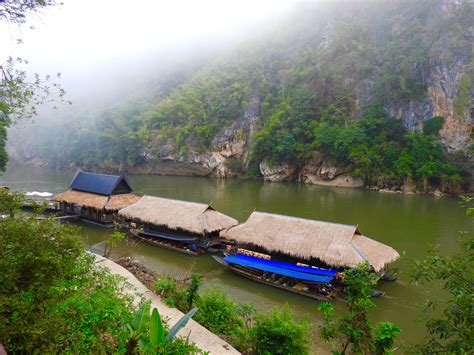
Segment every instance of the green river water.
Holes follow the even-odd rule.
[[[386,295],[375,300],[377,307],[371,311],[373,320],[393,321],[402,329],[401,341],[408,344],[420,340],[424,333],[423,326],[418,320],[421,312],[421,302],[429,295],[441,298],[444,294],[435,288],[415,286],[409,282],[409,271],[413,259],[424,257],[430,246],[439,245],[444,253],[452,253],[456,248],[459,231],[472,231],[472,222],[465,216],[456,198],[436,198],[420,196],[405,196],[354,189],[334,188],[244,180],[189,177],[151,176],[130,176],[129,179],[136,193],[207,203],[211,203],[218,210],[243,222],[254,209],[269,212],[342,223],[358,225],[363,234],[394,247],[403,257],[392,266],[400,268],[401,272],[399,279],[392,283],[381,283],[379,288],[385,291]],[[135,258],[150,267],[166,274],[179,274],[194,263],[193,271],[204,276],[205,286],[218,285],[226,289],[230,296],[237,301],[253,303],[257,309],[264,310],[289,304],[298,317],[305,317],[317,324],[321,318],[317,310],[317,301],[259,284],[243,278],[226,270],[214,261],[209,254],[195,258],[147,245],[143,245],[133,251]],[[66,190],[74,172],[32,167],[9,167],[6,173],[0,176],[0,185],[5,185],[14,190],[30,191],[34,190],[58,193]],[[81,223],[83,239],[89,249],[104,240],[109,231]],[[343,309],[343,303],[335,301],[336,307]]]

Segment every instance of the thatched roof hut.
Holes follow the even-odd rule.
[[[162,198],[150,196],[143,196],[139,201],[119,211],[119,215],[127,219],[150,224],[166,228],[172,230],[179,230],[203,236],[210,233],[217,232],[230,227],[237,225],[238,221],[233,218],[219,212],[209,205],[205,204]]]
[[[73,190],[70,190],[59,194],[54,197],[53,201],[64,202],[70,204],[76,204],[85,207],[93,208],[98,210],[117,211],[138,201],[140,197],[131,193],[107,196],[98,194]]]
[[[340,267],[354,267],[361,263],[368,261],[378,273],[387,264],[396,260],[399,256],[397,251],[386,245],[361,235],[356,226],[346,225],[259,212],[253,212],[246,222],[221,232],[220,235],[224,238],[244,244],[253,245],[263,248],[270,252],[278,252],[307,260],[316,258],[329,265]]]

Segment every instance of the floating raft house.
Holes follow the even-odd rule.
[[[218,237],[220,231],[238,224],[238,220],[216,211],[211,205],[150,196],[143,196],[135,203],[119,211],[119,216],[125,219],[144,224],[151,229],[174,231],[196,236],[211,236]]]
[[[113,216],[118,210],[138,201],[140,197],[132,193],[132,189],[130,184],[124,175],[109,175],[84,172],[80,168],[72,180],[69,186],[70,190],[56,195],[53,200],[60,203],[60,208],[64,211],[71,214],[76,214],[86,219],[102,223],[109,223],[113,222]]]
[[[328,265],[343,268],[355,267],[367,260],[377,273],[384,270],[385,266],[399,258],[399,253],[391,247],[364,236],[360,233],[357,226],[346,225],[274,214],[258,212],[253,212],[246,222],[221,232],[221,237],[245,245],[253,245],[264,249],[270,252],[277,252],[304,260],[318,259]]]

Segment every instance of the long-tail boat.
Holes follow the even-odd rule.
[[[259,258],[242,254],[228,255],[222,258],[213,256],[216,261],[228,267],[234,272],[249,279],[268,285],[305,296],[320,300],[330,300],[336,296],[338,292],[336,287],[332,283],[337,277],[338,271],[336,270],[300,266],[293,264]]]

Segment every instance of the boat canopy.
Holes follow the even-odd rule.
[[[238,254],[234,256],[240,259],[245,260],[259,262],[267,265],[277,267],[284,268],[295,271],[302,272],[310,274],[334,277],[338,272],[338,270],[332,269],[323,269],[314,267],[306,266],[301,266],[289,263],[272,260],[268,260],[246,255],[242,254]]]
[[[252,261],[244,259],[239,257],[233,256],[225,256],[224,261],[228,263],[256,269],[263,271],[270,272],[276,274],[285,276],[292,277],[299,280],[315,282],[322,283],[328,283],[334,279],[331,277],[315,275],[305,273],[265,264],[258,261]]]
[[[281,253],[292,257],[309,261],[313,259],[318,259],[327,265],[336,268],[353,268],[367,261],[377,273],[382,272],[386,265],[396,260],[400,256],[397,251],[388,246],[362,235],[357,226],[353,226],[274,214],[254,211],[249,217],[246,222],[224,230],[220,232],[220,236],[227,240],[235,242],[246,247],[250,245],[259,247],[267,253]]]
[[[139,235],[146,236],[156,237],[164,239],[182,242],[194,242],[198,240],[198,238],[196,237],[190,237],[167,233],[154,231],[142,231],[144,232],[139,232]]]

